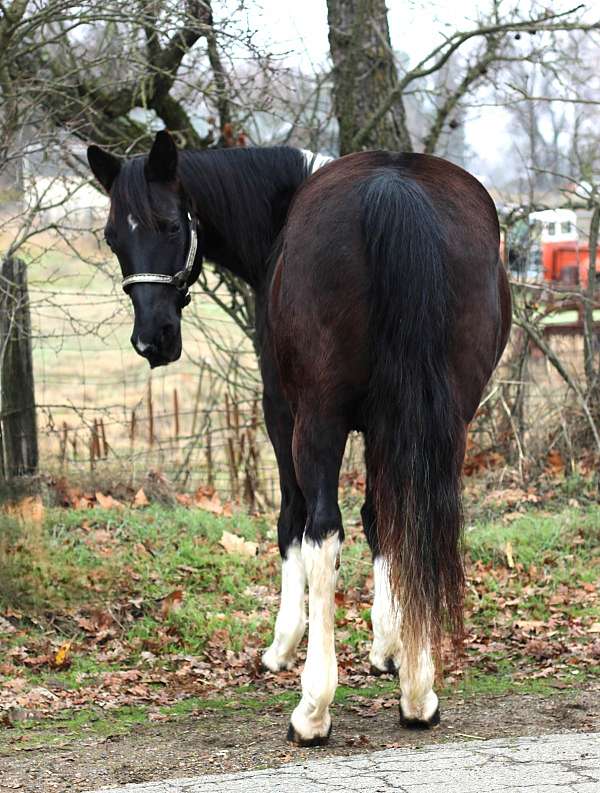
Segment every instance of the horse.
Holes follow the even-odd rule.
[[[400,723],[407,727],[424,728],[440,723],[439,701],[434,689],[435,664],[443,629],[459,640],[462,635],[464,575],[461,551],[461,471],[468,427],[508,339],[511,313],[510,290],[499,256],[499,225],[493,201],[483,186],[466,171],[442,159],[418,153],[358,152],[319,166],[305,152],[289,147],[180,151],[167,131],[158,132],[149,153],[123,161],[93,145],[87,150],[91,171],[111,197],[105,239],[117,256],[134,311],[133,347],[154,367],[176,361],[181,353],[181,314],[205,258],[243,278],[255,291],[258,341],[265,421],[278,463],[281,490],[278,541],[282,561],[281,598],[272,641],[261,660],[271,672],[291,668],[306,626],[305,589],[308,585],[308,643],[299,703],[291,714],[287,739],[303,746],[324,744],[331,733],[330,707],[338,684],[334,634],[334,597],[344,531],[338,501],[339,473],[348,433],[356,429],[364,434],[367,477],[362,522],[373,557],[374,591],[370,661],[374,670],[398,672]]]

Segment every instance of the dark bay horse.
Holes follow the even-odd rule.
[[[149,155],[123,162],[93,145],[88,151],[89,166],[112,198],[105,239],[117,255],[135,313],[133,347],[155,367],[176,360],[181,352],[180,314],[205,257],[247,280],[256,293],[265,422],[277,457],[281,483],[281,509],[277,534],[283,563],[281,601],[273,642],[263,656],[264,665],[274,671],[291,667],[305,628],[305,586],[309,592],[309,635],[300,702],[292,714],[288,737],[304,746],[325,742],[331,730],[329,708],[338,682],[334,640],[334,594],[343,530],[337,496],[339,472],[347,436],[353,428],[365,433],[367,493],[361,516],[374,559],[373,643],[370,662],[382,671],[395,667],[399,672],[401,722],[407,726],[429,726],[440,721],[433,659],[444,624],[458,637],[462,627],[463,570],[460,549],[461,512],[460,479],[467,428],[506,342],[510,325],[510,293],[499,257],[499,227],[492,199],[477,180],[453,164],[431,156],[373,151],[346,156],[312,173],[310,157],[295,148],[279,148],[178,152],[169,134],[158,134]]]

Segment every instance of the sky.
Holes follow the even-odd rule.
[[[276,51],[289,53],[287,60],[307,70],[327,64],[328,50],[326,0],[261,0],[260,4],[248,3],[248,19],[251,27],[257,30],[260,44],[273,46]],[[442,40],[444,32],[470,28],[481,4],[472,0],[454,0],[450,3],[434,0],[424,3],[413,0],[388,0],[388,17],[393,48],[409,55],[410,63],[416,63]],[[492,163],[498,161],[499,151],[498,141],[504,139],[506,113],[489,108],[482,114],[477,111],[471,113],[466,129],[467,142],[477,155],[478,166],[485,171],[490,170]]]
[[[327,63],[328,52],[326,0],[259,0],[248,4],[247,14],[250,27],[257,30],[259,42],[277,52],[288,52],[287,61],[307,71]],[[480,9],[489,8],[489,0],[404,0],[387,0],[391,40],[393,48],[407,54],[411,64],[415,64],[437,44],[443,40],[444,33],[473,27]],[[473,165],[478,172],[491,174],[498,165],[510,155],[511,143],[506,112],[498,108],[488,107],[468,110],[465,140],[474,154]],[[575,3],[564,0],[553,0],[551,6],[554,11],[572,8]],[[520,5],[525,15],[529,2],[521,0]]]

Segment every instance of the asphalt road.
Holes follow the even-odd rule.
[[[600,733],[570,733],[547,736],[447,744],[418,749],[393,749],[344,758],[340,757],[271,769],[224,775],[208,775],[192,778],[106,788],[93,793],[321,793],[325,791],[356,791],[360,793],[381,793],[389,791],[412,793],[483,793],[523,791],[527,793],[600,793]]]

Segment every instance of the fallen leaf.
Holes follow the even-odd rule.
[[[507,565],[509,569],[513,569],[515,565],[514,562],[512,544],[510,541],[507,541],[504,549],[507,561]]]
[[[589,627],[587,632],[590,633],[600,633],[600,622],[595,622]]]
[[[218,494],[212,487],[204,486],[199,487],[194,496],[194,504],[198,507],[205,510],[219,515],[223,514],[223,508]]]
[[[145,493],[143,488],[140,488],[135,495],[132,503],[134,507],[144,507],[149,505],[149,501]]]
[[[248,541],[241,537],[224,530],[219,543],[228,553],[251,557],[258,555],[258,544],[254,542]]]
[[[184,594],[182,589],[176,589],[163,599],[161,607],[161,615],[162,619],[166,619],[170,614],[178,610],[182,605]]]
[[[39,525],[43,522],[45,510],[40,496],[24,498],[15,504],[7,504],[5,510],[8,514],[25,523]]]
[[[95,496],[98,506],[104,509],[123,509],[124,505],[119,500],[115,499],[110,495],[105,495],[98,491],[95,494]]]
[[[71,659],[70,654],[72,643],[71,641],[65,641],[59,648],[53,656],[51,666],[56,669],[67,669],[71,664]]]
[[[4,617],[0,616],[0,636],[4,635],[5,636],[16,632],[16,628],[7,620]]]

